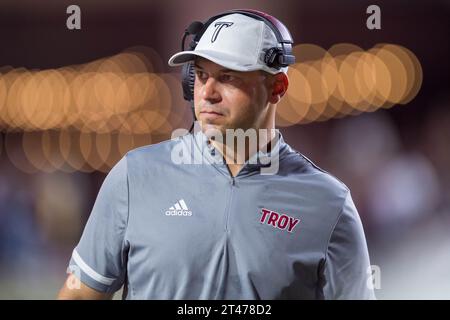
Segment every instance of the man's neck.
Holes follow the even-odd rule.
[[[210,140],[211,144],[221,153],[233,177],[237,175],[247,161],[260,150],[264,150],[264,152],[269,152],[274,144],[277,131],[273,128],[266,128],[263,130],[256,130],[256,142],[249,139],[238,141],[240,139],[232,137],[228,141],[225,137],[223,142],[212,140]]]

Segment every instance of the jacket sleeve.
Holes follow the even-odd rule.
[[[325,261],[322,270],[323,284],[323,297],[326,299],[375,299],[372,283],[369,255],[363,228],[359,215],[351,197],[350,192],[348,192],[340,214],[330,237],[327,249]]]
[[[127,168],[126,155],[114,166],[105,179],[98,194],[93,208],[80,240],[73,252],[69,265],[69,271],[79,278],[83,283],[92,288],[102,292],[114,292],[121,288],[125,278],[127,257],[126,246],[124,239],[128,218],[128,191]]]

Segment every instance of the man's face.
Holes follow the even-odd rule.
[[[194,96],[195,112],[197,119],[201,122],[203,131],[210,129],[219,129],[224,135],[226,129],[236,129],[240,128],[244,130],[251,128],[259,129],[267,111],[269,88],[265,73],[260,71],[244,72],[232,71],[210,61],[202,58],[195,59],[195,77]]]

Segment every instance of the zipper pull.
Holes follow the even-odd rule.
[[[235,186],[235,179],[236,178],[232,177],[231,184],[233,186]]]

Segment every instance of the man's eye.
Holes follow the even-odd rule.
[[[207,78],[207,77],[206,73],[205,73],[201,71],[197,71],[196,73],[198,78],[202,80],[208,79]]]
[[[222,82],[231,82],[235,80],[236,78],[234,76],[227,74],[223,74],[225,75],[221,75],[220,80]]]

